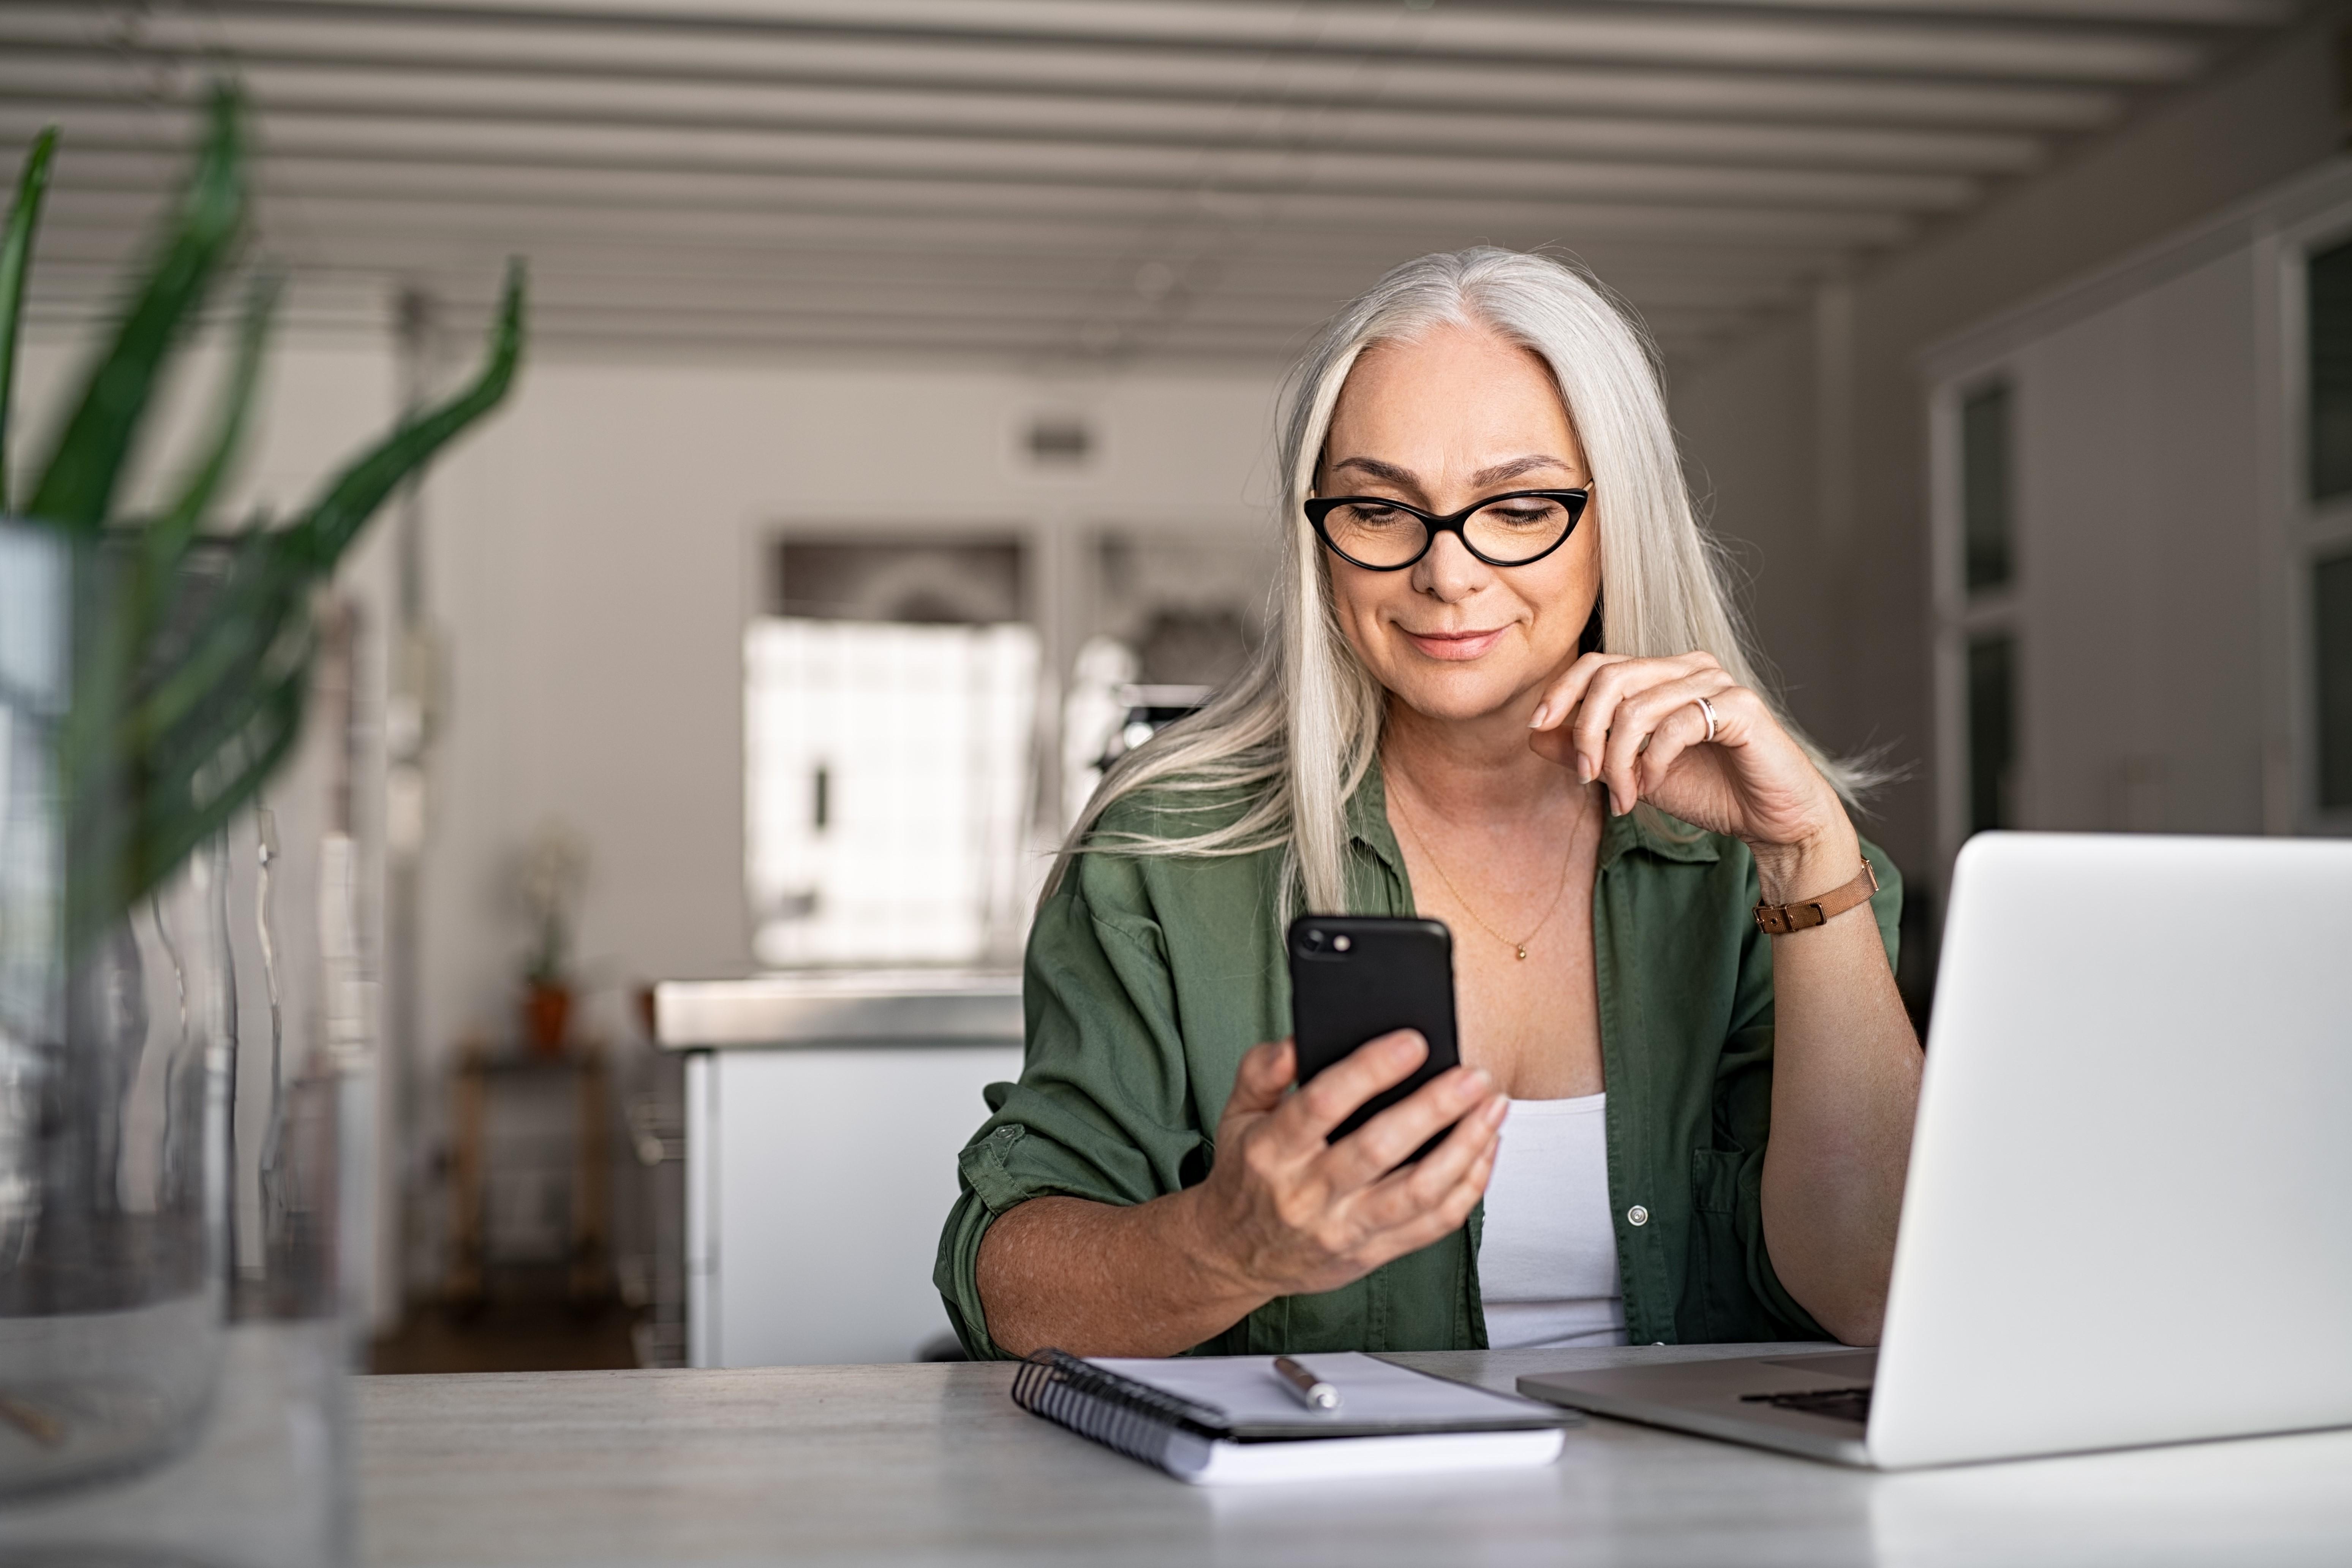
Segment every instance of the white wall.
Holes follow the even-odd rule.
[[[1126,521],[1237,531],[1260,521],[1272,387],[1268,377],[1131,377],[1075,386],[974,370],[690,365],[541,360],[529,364],[514,405],[436,472],[428,494],[433,597],[451,647],[446,724],[436,755],[427,878],[425,1037],[437,1043],[502,1023],[523,931],[500,910],[501,868],[539,822],[551,814],[585,833],[596,855],[579,935],[581,952],[611,984],[743,973],[752,965],[743,882],[741,627],[760,602],[762,541],[782,524],[1030,531],[1040,607],[1059,619],[1092,526]],[[1084,410],[1100,437],[1099,457],[1081,475],[1037,474],[1018,456],[1018,438],[1034,412]],[[1076,645],[1066,626],[1048,625],[1049,662],[1063,667]],[[607,1032],[623,1027],[618,990],[597,1003]]]

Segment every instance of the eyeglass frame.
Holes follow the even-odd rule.
[[[1383,572],[1407,570],[1424,559],[1441,533],[1452,532],[1473,558],[1490,567],[1506,570],[1536,563],[1557,551],[1572,536],[1589,505],[1591,485],[1580,489],[1524,489],[1490,495],[1450,515],[1435,514],[1389,497],[1358,495],[1306,499],[1302,508],[1319,541],[1337,557],[1362,570]],[[1541,498],[1563,503],[1570,514],[1569,523],[1558,540],[1538,553],[1523,560],[1501,561],[1486,555],[1471,543],[1465,529],[1469,517],[1501,501],[1525,498]],[[1336,544],[1326,527],[1328,513],[1349,503],[1374,503],[1407,512],[1424,523],[1424,547],[1409,560],[1387,567],[1358,561]]]

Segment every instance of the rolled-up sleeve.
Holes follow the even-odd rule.
[[[1715,1089],[1715,1148],[1695,1152],[1697,1208],[1727,1216],[1736,1234],[1746,1300],[1761,1310],[1761,1321],[1742,1321],[1720,1294],[1709,1304],[1708,1337],[1717,1339],[1832,1338],[1780,1282],[1766,1245],[1761,1207],[1761,1178],[1769,1130],[1771,1074],[1775,1037],[1770,938],[1751,929],[1744,940],[1736,1016],[1717,1067]],[[1900,874],[1879,848],[1864,842],[1863,848],[1881,883],[1871,905],[1891,967],[1898,956],[1898,931],[1903,893]],[[1752,864],[1748,872],[1750,903],[1759,897]]]
[[[1206,1164],[1207,1144],[1191,1109],[1189,1074],[1165,947],[1141,867],[1123,856],[1082,856],[1060,889],[1042,906],[1033,927],[1024,965],[1025,1054],[1020,1081],[990,1085],[985,1098],[992,1113],[958,1156],[959,1194],[947,1217],[933,1277],[966,1352],[978,1360],[1004,1356],[989,1336],[976,1280],[977,1258],[989,1225],[1008,1210],[1038,1195],[1066,1195],[1103,1204],[1131,1205],[1176,1190]]]

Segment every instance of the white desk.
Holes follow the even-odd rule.
[[[362,1379],[358,1401],[363,1560],[381,1568],[636,1568],[754,1563],[1102,1565],[1330,1565],[1335,1568],[1515,1563],[1893,1565],[2187,1565],[2352,1563],[2352,1431],[1881,1477],[1601,1419],[1570,1432],[1562,1461],[1543,1471],[1217,1492],[1191,1489],[1021,1412],[1009,1402],[1010,1366],[957,1364]],[[1527,1370],[1739,1352],[1718,1348],[1402,1356],[1397,1360],[1504,1389]]]

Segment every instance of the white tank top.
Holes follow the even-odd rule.
[[[1605,1157],[1605,1093],[1578,1099],[1511,1101],[1501,1131],[1501,1145],[1486,1192],[1478,1264],[1489,1344],[1496,1350],[1626,1343],[1625,1321]]]

